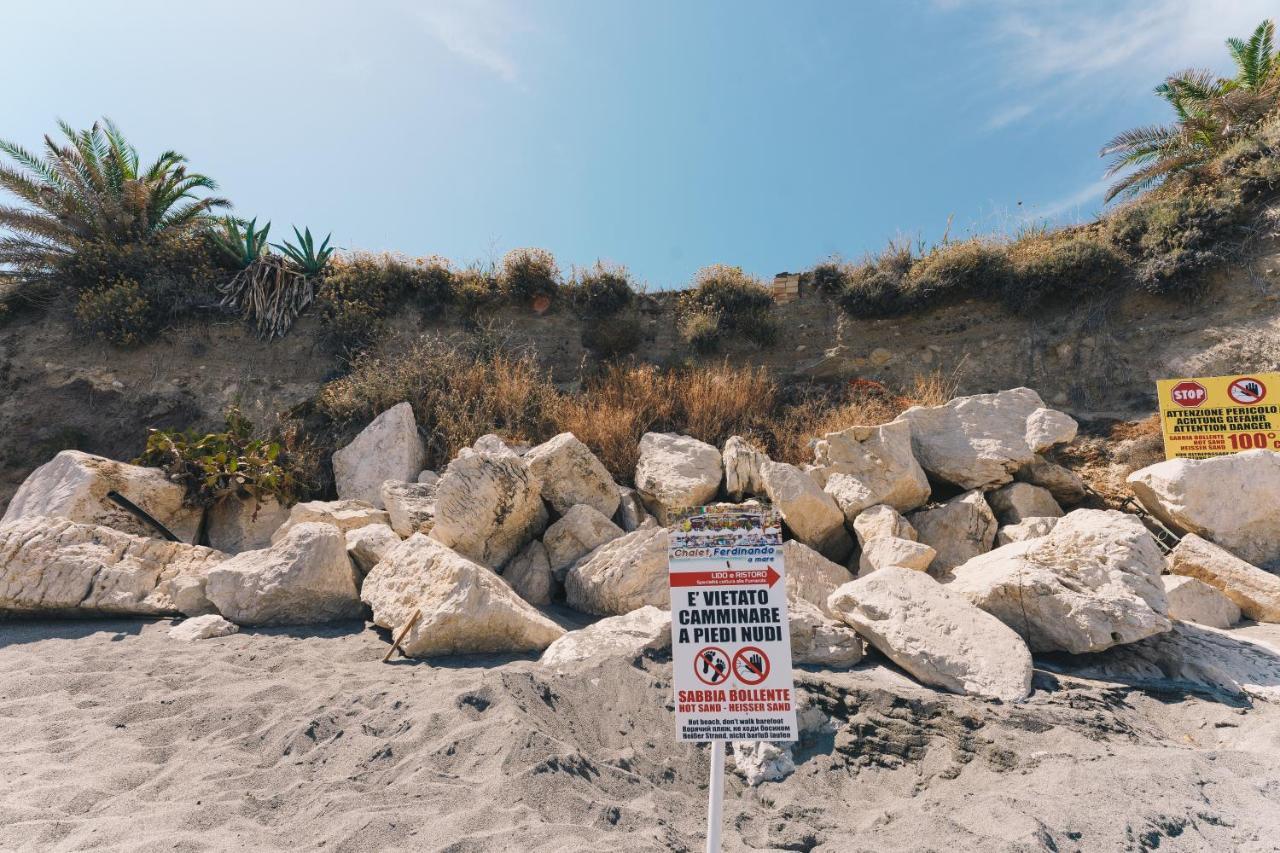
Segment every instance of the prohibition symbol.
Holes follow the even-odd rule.
[[[740,649],[734,654],[733,667],[734,673],[741,682],[747,685],[757,685],[766,680],[770,670],[770,664],[767,656],[760,648],[748,646]]]
[[[1260,402],[1266,394],[1266,386],[1258,380],[1250,377],[1242,377],[1233,381],[1228,388],[1228,394],[1234,402],[1245,405],[1250,405]]]
[[[710,686],[718,686],[727,681],[730,671],[730,663],[728,655],[722,650],[716,647],[707,647],[700,650],[694,658],[694,671],[699,681]]]

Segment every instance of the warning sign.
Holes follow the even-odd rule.
[[[671,598],[675,705],[680,739],[690,741],[745,740],[789,741],[797,738],[785,577],[780,526],[775,514],[769,511],[703,507],[680,523],[672,534],[669,552],[669,582]]]
[[[1166,458],[1202,459],[1253,449],[1280,450],[1280,373],[1255,374],[1187,379],[1159,380],[1157,384]]]

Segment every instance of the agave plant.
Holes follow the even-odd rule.
[[[303,233],[299,233],[295,225],[294,231],[298,241],[297,246],[287,241],[283,244],[273,244],[289,258],[306,277],[311,278],[319,276],[327,264],[334,251],[329,245],[330,233],[318,248],[314,244],[313,238],[308,227]]]
[[[0,227],[10,233],[0,236],[0,265],[22,270],[27,275],[46,273],[61,259],[87,243],[127,244],[206,222],[212,210],[230,205],[225,199],[211,196],[198,197],[199,192],[216,190],[216,182],[201,174],[187,171],[186,158],[170,150],[142,169],[137,151],[108,118],[86,130],[77,131],[65,122],[58,122],[65,142],[45,136],[43,158],[12,142],[0,140],[0,151],[17,165],[0,164],[0,188],[19,198],[20,206],[0,206]]]
[[[246,222],[227,216],[221,222],[221,230],[211,232],[211,240],[241,269],[245,269],[264,254],[268,246],[267,237],[270,227],[270,222],[266,223],[262,229],[256,229],[256,219]]]
[[[1262,22],[1247,40],[1232,38],[1226,44],[1236,66],[1236,75],[1222,79],[1207,71],[1189,70],[1167,78],[1154,92],[1171,106],[1177,118],[1173,124],[1139,127],[1117,135],[1101,151],[1102,156],[1112,158],[1107,173],[1108,177],[1128,172],[1107,191],[1107,201],[1119,195],[1135,195],[1158,184],[1175,174],[1199,171],[1234,142],[1253,133],[1265,119],[1272,115],[1280,101],[1280,59],[1274,46],[1275,24],[1269,20]]]

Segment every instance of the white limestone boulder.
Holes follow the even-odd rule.
[[[669,534],[667,529],[651,523],[601,546],[582,558],[570,568],[565,578],[566,600],[569,606],[582,612],[604,616],[621,615],[647,605],[669,608],[668,565]]]
[[[166,527],[182,542],[194,542],[200,519],[200,509],[185,505],[185,488],[170,481],[162,470],[126,464],[76,450],[65,450],[31,473],[13,496],[0,523],[27,517],[58,517],[84,524],[106,526],[129,534],[162,539],[162,534],[109,499],[108,492],[115,491],[141,508]]]
[[[1080,509],[1064,516],[1047,536],[1010,544],[958,566],[948,587],[1026,637],[1032,651],[1096,652],[1170,630],[1167,601],[1160,577],[1165,560],[1154,538],[1135,516],[1115,511]]]
[[[346,549],[345,535],[332,525],[318,522],[306,522],[294,526],[285,537],[266,549],[243,552],[213,567],[208,573],[206,593],[209,599],[223,616],[240,625],[296,625],[317,623],[359,617],[362,612],[357,587],[357,578]]]
[[[653,606],[645,606],[623,615],[604,618],[582,629],[565,633],[548,647],[539,660],[541,665],[562,673],[614,658],[633,660],[649,650],[663,650],[671,647],[671,613]]]
[[[789,601],[802,600],[815,606],[828,617],[827,602],[830,594],[841,585],[853,580],[853,576],[845,566],[830,560],[808,546],[793,540],[788,540],[781,546],[785,565],[786,587]]]
[[[380,487],[382,504],[387,513],[390,526],[400,538],[406,538],[418,532],[429,533],[434,523],[436,494],[439,481],[423,483],[414,482],[386,481]]]
[[[1003,526],[998,529],[995,542],[996,546],[1000,546],[1042,537],[1048,535],[1056,525],[1059,517],[1029,517],[1017,523]]]
[[[332,525],[343,533],[365,526],[378,524],[390,526],[390,515],[384,510],[375,508],[372,504],[358,500],[339,500],[337,501],[312,501],[298,503],[291,508],[288,519],[272,534],[271,543],[273,544],[285,538],[294,526],[304,523],[323,523]]]
[[[726,442],[722,452],[722,461],[725,478],[725,491],[730,501],[741,502],[744,498],[763,494],[762,466],[769,461],[767,455],[761,452],[740,436],[732,436]]]
[[[1032,676],[1032,656],[1020,637],[1000,621],[923,573],[891,566],[844,585],[833,593],[828,606],[836,616],[854,628],[863,638],[922,683],[957,693],[1017,701],[1029,696]]]
[[[583,556],[604,544],[623,535],[623,531],[606,516],[590,505],[579,504],[572,507],[559,519],[548,527],[543,536],[543,542],[553,575],[561,582],[569,568]]]
[[[993,546],[999,523],[981,491],[972,490],[953,498],[938,506],[911,513],[907,518],[916,531],[918,541],[933,548],[936,554],[930,565],[930,572],[936,577],[945,578],[958,566],[979,555],[990,551]]]
[[[542,497],[556,513],[563,515],[576,505],[588,505],[607,518],[612,517],[618,508],[620,499],[618,488],[609,472],[591,450],[570,432],[564,432],[528,451],[523,458],[533,475],[540,481]]]
[[[397,634],[418,610],[422,614],[400,645],[407,656],[423,658],[450,654],[542,652],[565,631],[514,592],[501,577],[424,534],[416,534],[392,549],[365,579],[361,597],[372,608],[374,623]]]
[[[1082,478],[1072,470],[1037,455],[1033,460],[1017,470],[1014,475],[1016,480],[1045,488],[1060,505],[1070,506],[1081,502],[1087,496],[1086,488]]]
[[[483,455],[514,457],[520,457],[521,453],[498,435],[490,433],[480,436],[471,446],[471,451]]]
[[[173,639],[185,642],[190,642],[226,636],[239,632],[240,627],[221,616],[217,614],[207,614],[183,620],[169,629],[168,636]]]
[[[1254,450],[1203,460],[1174,459],[1134,471],[1126,480],[1146,509],[1167,525],[1181,532],[1193,533],[1220,546],[1248,563],[1269,567],[1280,562],[1280,480],[1280,455],[1270,450]]]
[[[1013,482],[987,493],[985,498],[1001,525],[1012,525],[1029,518],[1061,517],[1064,513],[1049,491],[1041,487],[1022,482]]]
[[[618,490],[619,496],[619,508],[612,519],[624,532],[631,532],[639,528],[649,516],[639,495],[633,488],[619,486]]]
[[[716,496],[722,479],[722,461],[720,452],[714,447],[691,437],[669,433],[645,433],[639,444],[639,457],[635,474],[635,486],[647,510],[657,518],[659,524],[667,525],[676,521],[683,512],[705,504]]]
[[[561,582],[553,574],[547,550],[542,541],[533,540],[520,552],[507,563],[502,572],[502,576],[516,593],[527,602],[536,606],[545,606],[551,603],[555,591]]]
[[[368,573],[385,555],[391,548],[400,543],[401,539],[390,527],[384,524],[372,524],[346,531],[344,536],[347,552],[353,564],[362,576]]]
[[[910,408],[894,421],[909,424],[915,458],[929,475],[965,489],[985,489],[1011,482],[1015,471],[1034,462],[1037,454],[1057,444],[1069,442],[1076,436],[1077,423],[1064,413],[1048,409],[1037,393],[1029,388],[1017,388],[994,393],[960,397],[940,406]]]
[[[210,570],[226,559],[226,555],[208,548],[129,534],[109,527],[74,522],[64,518],[25,516],[0,524],[0,613],[62,613],[143,615],[203,614],[212,609],[204,595],[205,578]]]
[[[791,464],[766,461],[761,467],[761,478],[764,491],[795,538],[833,560],[844,560],[852,549],[852,540],[844,526],[845,515],[832,496],[823,491],[813,477]]]
[[[1220,591],[1239,607],[1244,616],[1260,622],[1280,622],[1280,577],[1248,563],[1196,534],[1186,534],[1171,552],[1168,567],[1172,574],[1196,578]]]
[[[454,459],[447,467],[436,487],[434,524],[430,536],[468,559],[497,570],[544,529],[547,521],[547,512],[541,497],[541,484],[518,457],[473,454]]]
[[[777,743],[766,741],[733,741],[732,748],[734,767],[743,777],[749,787],[755,787],[765,782],[775,782],[783,780],[795,772],[795,767],[792,744],[788,743]]]
[[[440,478],[438,473],[432,470],[426,469],[418,474],[416,480],[419,484],[430,485],[438,482]]]
[[[1162,580],[1168,602],[1168,615],[1174,619],[1222,629],[1229,628],[1241,619],[1241,609],[1219,590],[1193,577],[1174,575],[1163,575]]]
[[[881,504],[862,510],[853,521],[852,526],[859,546],[864,546],[869,540],[882,536],[887,536],[914,541],[918,541],[917,531],[899,512],[889,505]]]
[[[878,504],[886,504],[902,513],[924,505],[929,498],[930,488],[926,475],[913,454],[910,427],[902,422],[878,426],[854,426],[838,432],[828,433],[815,444],[815,461],[812,474],[837,503],[850,525],[863,510]]]
[[[927,571],[936,555],[935,549],[924,543],[888,536],[880,536],[867,542],[863,547],[859,556],[859,578],[885,567],[894,566],[919,571]]]
[[[419,434],[412,408],[408,402],[401,402],[379,415],[347,445],[334,453],[332,459],[336,487],[339,498],[363,500],[381,509],[381,485],[388,480],[407,482],[414,481],[425,467],[427,456],[425,446]]]
[[[290,518],[290,509],[271,496],[260,498],[231,496],[220,501],[208,510],[206,528],[210,546],[225,553],[231,554],[268,547],[275,532]]]
[[[826,614],[823,610],[808,601],[790,597],[788,601],[788,617],[793,664],[820,666],[832,669],[845,669],[856,665],[864,656],[864,645],[858,634],[848,626]]]

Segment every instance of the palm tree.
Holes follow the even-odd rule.
[[[1260,24],[1248,40],[1228,39],[1226,44],[1237,69],[1234,78],[1220,78],[1208,71],[1190,70],[1171,76],[1154,89],[1156,94],[1170,104],[1177,118],[1172,124],[1140,127],[1119,134],[1102,148],[1101,155],[1112,158],[1106,176],[1129,172],[1108,189],[1107,202],[1120,195],[1136,195],[1179,173],[1194,173],[1202,169],[1232,143],[1254,132],[1265,118],[1272,114],[1280,98],[1280,59],[1274,47],[1275,23],[1268,19]]]
[[[0,140],[0,151],[14,161],[16,167],[0,163],[0,187],[20,199],[21,206],[0,205],[0,234],[0,269],[7,267],[28,277],[49,273],[59,262],[85,244],[128,245],[206,223],[212,210],[230,205],[225,199],[209,196],[197,197],[197,191],[215,191],[217,183],[202,174],[187,172],[185,156],[167,150],[147,168],[141,170],[138,153],[108,118],[86,130],[77,131],[64,122],[58,122],[66,143],[60,144],[46,135],[43,159],[16,144]]]

